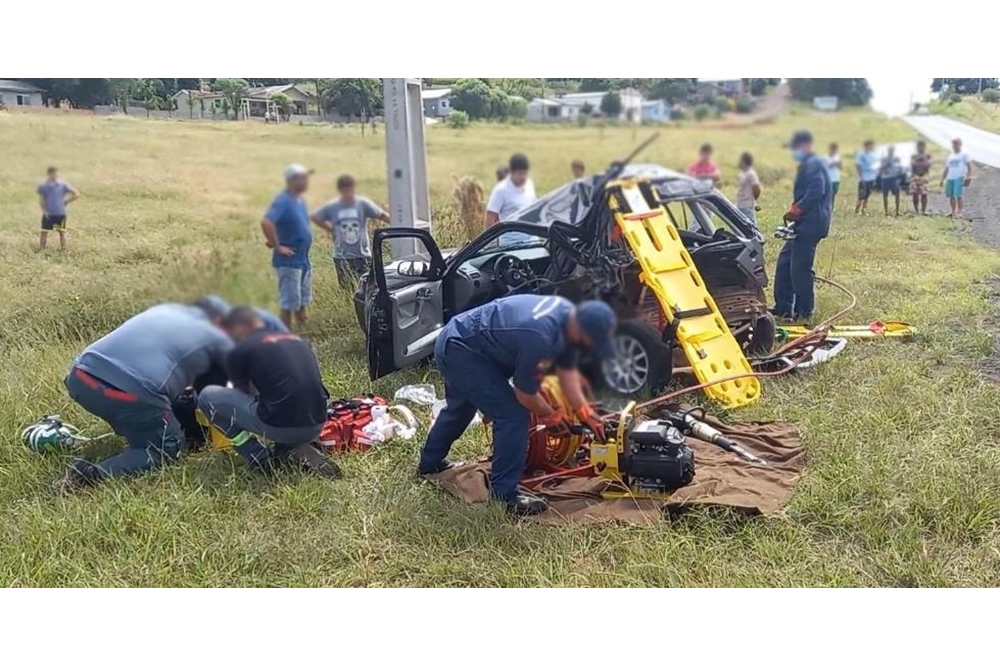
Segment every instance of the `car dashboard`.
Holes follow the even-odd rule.
[[[446,280],[445,303],[449,305],[454,313],[459,313],[512,293],[531,293],[532,287],[542,283],[550,261],[549,250],[543,246],[521,248],[498,249],[480,254],[465,261],[452,271],[452,277]]]

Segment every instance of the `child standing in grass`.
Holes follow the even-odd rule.
[[[894,146],[889,146],[886,155],[882,160],[879,171],[879,176],[881,185],[885,215],[889,217],[889,195],[893,195],[895,199],[895,217],[899,217],[900,209],[900,182],[903,172],[900,158],[896,156]]]
[[[46,249],[48,232],[55,231],[59,232],[60,250],[66,250],[66,239],[67,205],[78,198],[80,194],[73,186],[58,178],[58,169],[51,165],[47,170],[46,180],[39,184],[36,191],[39,196],[39,201],[42,212],[41,227],[39,242],[39,250]]]
[[[839,152],[839,147],[837,143],[830,143],[828,154],[824,160],[831,182],[832,202],[832,206],[835,206],[836,198],[840,188],[841,179],[842,159]]]
[[[863,150],[856,156],[855,163],[858,176],[858,196],[854,214],[865,214],[867,210],[867,204],[875,185],[878,175],[878,165],[874,150],[875,144],[873,140],[866,140],[863,145]]]
[[[753,167],[753,155],[745,151],[740,157],[738,165],[739,175],[736,203],[738,209],[750,220],[756,224],[756,204],[761,194],[761,189],[759,177]]]
[[[932,163],[932,157],[927,151],[926,141],[917,141],[917,151],[911,158],[911,169],[912,175],[910,189],[915,213],[926,215],[927,210],[929,187],[929,175]]]
[[[311,220],[332,235],[334,247],[333,258],[339,285],[343,289],[353,289],[357,284],[358,277],[370,269],[371,252],[368,231],[368,220],[373,219],[389,224],[390,220],[389,215],[369,199],[356,193],[356,183],[351,175],[341,175],[337,181],[338,198],[329,202],[312,214]]]

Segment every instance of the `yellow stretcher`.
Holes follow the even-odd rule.
[[[232,444],[228,437],[219,429],[211,424],[206,415],[200,410],[196,410],[195,415],[198,423],[208,431],[208,442],[212,448],[221,450],[232,448]]]
[[[835,325],[828,328],[828,336],[836,338],[912,338],[916,333],[916,328],[904,322],[877,320],[867,325]],[[802,337],[812,330],[806,326],[790,325],[778,327],[778,335],[779,341],[792,340]]]
[[[675,328],[677,341],[684,351],[699,383],[718,382],[704,389],[707,395],[729,408],[740,407],[756,402],[761,394],[760,379],[753,377],[725,380],[752,373],[752,369],[705,286],[704,282],[663,206],[658,203],[645,182],[623,180],[608,184],[609,204],[615,215],[615,220],[642,269],[639,277],[656,295],[669,326]]]

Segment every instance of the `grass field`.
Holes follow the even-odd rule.
[[[512,522],[495,507],[464,505],[412,476],[419,439],[342,460],[349,478],[336,484],[290,474],[270,483],[244,475],[241,463],[226,453],[200,452],[145,478],[61,498],[50,489],[68,459],[30,454],[16,439],[21,426],[50,411],[98,434],[103,425],[74,407],[60,385],[69,363],[80,349],[146,305],[217,291],[232,301],[274,307],[277,296],[257,221],[279,188],[281,166],[296,160],[317,168],[310,204],[331,196],[336,175],[349,170],[375,200],[385,202],[383,135],[362,138],[356,129],[0,114],[0,273],[0,585],[210,586],[315,585],[388,586],[628,586],[995,585],[1000,583],[1000,466],[995,440],[1000,391],[974,370],[991,353],[994,310],[985,281],[1000,272],[1000,255],[974,244],[948,220],[929,218],[861,218],[848,214],[850,178],[829,239],[819,246],[818,273],[833,275],[859,296],[856,323],[883,316],[910,321],[922,330],[917,342],[857,342],[834,362],[798,376],[766,382],[763,402],[738,417],[792,420],[801,426],[809,453],[809,465],[791,504],[780,518],[750,520],[698,510],[677,524],[550,528]],[[471,174],[491,185],[493,171],[514,149],[528,152],[540,192],[563,183],[575,156],[595,168],[625,154],[648,133],[623,129],[485,126],[458,131],[435,127],[427,134],[437,234],[447,245],[462,240],[449,200],[453,177]],[[788,201],[794,167],[782,143],[797,127],[810,127],[821,144],[859,145],[866,136],[898,141],[912,137],[905,126],[862,112],[820,116],[793,110],[773,124],[735,130],[688,125],[667,129],[642,159],[681,168],[703,140],[715,143],[731,194],[739,151],[755,152],[764,186],[763,225],[772,229]],[[370,384],[348,296],[336,290],[327,241],[318,238],[313,251],[317,300],[310,325],[331,394],[350,395],[370,390],[389,395],[400,385],[435,374],[421,369]],[[70,209],[70,251],[33,253],[39,214],[33,188],[51,162],[84,194]],[[820,288],[820,310],[830,314],[844,303],[836,291]],[[483,452],[478,434],[458,446],[465,458]],[[771,267],[779,245],[767,244]]]
[[[959,103],[953,104],[947,101],[934,101],[930,107],[931,112],[951,117],[976,127],[992,132],[1000,132],[1000,105],[981,101],[973,96],[967,96]]]

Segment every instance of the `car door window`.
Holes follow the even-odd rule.
[[[691,211],[682,202],[669,202],[662,205],[667,212],[669,218],[676,228],[680,230],[689,230],[691,225],[693,216]]]

